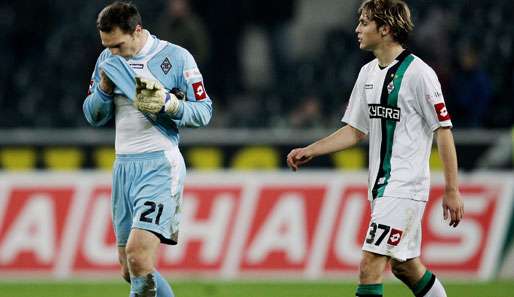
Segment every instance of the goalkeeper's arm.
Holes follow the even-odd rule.
[[[209,98],[199,101],[186,101],[184,92],[177,88],[172,89],[168,94],[159,82],[154,80],[136,77],[136,97],[134,103],[137,108],[142,112],[155,114],[160,113],[165,113],[171,117],[179,127],[187,126],[188,127],[201,127],[207,125],[212,115],[212,104]]]
[[[90,94],[86,98],[83,104],[83,111],[86,119],[92,126],[96,127],[104,125],[112,118],[114,108],[113,103],[112,94],[109,94],[102,90],[99,83],[93,83],[92,89]]]

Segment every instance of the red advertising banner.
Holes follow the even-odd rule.
[[[51,272],[58,259],[63,243],[63,235],[70,212],[70,207],[75,190],[73,186],[58,187],[30,186],[13,186],[8,189],[7,200],[4,200],[0,228],[0,240],[1,244],[0,255],[0,267],[4,270],[21,270],[47,272]]]
[[[233,239],[233,231],[236,224],[236,216],[239,211],[241,198],[242,185],[234,186],[214,186],[204,187],[196,185],[185,188],[184,193],[184,212],[181,225],[187,225],[187,231],[181,228],[178,245],[163,249],[158,263],[161,270],[196,272],[198,271],[215,273],[220,271],[228,255],[228,245]]]
[[[252,220],[245,238],[240,265],[240,271],[257,271],[261,272],[271,270],[291,271],[305,270],[307,263],[308,257],[312,250],[315,229],[320,219],[320,211],[323,204],[327,188],[323,185],[315,186],[302,186],[298,185],[284,186],[265,186],[260,189]]]
[[[300,277],[317,278],[353,276],[357,275],[362,245],[369,223],[370,206],[367,197],[366,174],[345,174],[326,172],[282,173],[241,173],[221,172],[189,174],[185,190],[178,246],[163,246],[158,259],[160,272],[180,276],[202,276],[230,278],[259,276],[264,277]],[[119,272],[116,242],[111,221],[110,175],[103,173],[87,173],[59,174],[42,172],[11,175],[2,173],[0,184],[0,275],[23,277],[45,276],[54,278],[109,275],[117,276]],[[441,203],[444,187],[441,176],[435,176],[423,221],[422,261],[438,274],[479,279],[487,279],[493,277],[500,258],[501,248],[505,239],[513,201],[513,176],[509,174],[485,174],[461,175],[461,193],[465,203],[465,218],[457,228],[450,228],[442,217]]]

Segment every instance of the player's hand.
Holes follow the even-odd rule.
[[[135,78],[136,82],[136,93],[138,93],[142,90],[164,90],[164,88],[160,82],[156,80],[142,77],[137,77]]]
[[[173,94],[167,93],[162,85],[158,81],[139,77],[136,77],[136,96],[134,102],[137,109],[145,113],[152,113],[154,114],[164,112],[174,114],[178,111],[179,105],[179,99]]]
[[[311,150],[306,147],[304,148],[296,148],[291,151],[287,156],[287,163],[290,168],[294,171],[298,170],[300,165],[302,165],[310,161],[314,156]]]
[[[114,85],[113,83],[104,72],[103,70],[100,70],[100,83],[99,88],[104,92],[107,94],[111,95],[114,91]]]
[[[444,195],[442,204],[443,212],[443,216],[445,221],[449,219],[450,221],[449,226],[457,227],[462,218],[464,214],[464,206],[463,201],[458,190],[447,190]]]

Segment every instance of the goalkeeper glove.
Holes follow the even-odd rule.
[[[134,102],[137,109],[145,113],[152,113],[154,114],[162,112],[174,114],[178,111],[180,103],[179,102],[178,97],[171,93],[167,93],[162,85],[157,81],[140,77],[136,77],[136,96]]]

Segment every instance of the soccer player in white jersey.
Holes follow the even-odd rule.
[[[355,30],[360,48],[372,52],[376,58],[361,68],[342,121],[347,124],[332,134],[305,147],[293,149],[287,156],[288,165],[295,171],[303,164],[317,156],[343,150],[354,145],[368,135],[369,139],[369,195],[372,211],[369,228],[363,246],[358,286],[356,296],[383,296],[382,275],[389,261],[393,274],[407,285],[415,296],[446,297],[444,288],[437,278],[420,262],[421,222],[429,191],[429,159],[434,133],[436,137],[438,149],[443,163],[446,186],[442,205],[444,220],[449,219],[449,225],[456,228],[463,216],[463,203],[458,189],[456,152],[451,131],[452,126],[437,77],[433,70],[418,57],[409,52],[405,47],[408,35],[413,28],[408,6],[402,0],[365,0],[360,7],[358,25]]]
[[[183,48],[157,38],[142,28],[141,17],[136,7],[130,3],[116,2],[105,7],[98,15],[97,24],[102,44],[106,49],[100,54],[92,76],[88,94],[83,106],[86,119],[93,126],[103,126],[110,118],[115,117],[116,136],[115,143],[116,159],[113,169],[112,213],[120,263],[122,267],[122,275],[131,285],[130,297],[169,297],[174,296],[169,284],[155,269],[154,264],[159,244],[177,244],[185,169],[184,161],[179,149],[179,126],[200,127],[207,125],[212,115],[212,103],[205,90],[202,76],[191,54]]]

